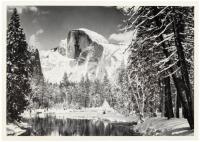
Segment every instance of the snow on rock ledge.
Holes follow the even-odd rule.
[[[83,28],[72,30],[68,34],[67,40],[65,45],[66,49],[66,56],[61,55],[58,51],[40,51],[41,64],[45,80],[54,83],[61,83],[65,71],[68,75],[70,81],[78,82],[87,74],[90,80],[98,79],[102,80],[106,73],[111,81],[115,81],[118,75],[118,70],[123,61],[125,65],[128,57],[127,51],[125,54],[124,52],[128,45],[123,45],[111,44],[101,35],[93,31]]]
[[[80,28],[77,30],[85,32],[91,39],[93,41],[99,43],[109,43],[107,39],[101,35],[93,31],[83,28]]]

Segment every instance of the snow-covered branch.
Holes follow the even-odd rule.
[[[166,58],[162,60],[157,63],[154,64],[153,67],[159,66],[160,64],[160,66],[164,66],[170,59],[177,51],[173,51],[175,52],[171,53],[171,55]],[[162,64],[163,65],[161,65],[161,64]]]
[[[178,70],[179,72],[180,67],[179,67],[171,73],[163,77],[164,78],[171,76],[177,72]]]
[[[152,47],[148,50],[152,50],[157,47],[158,47],[165,42],[169,40],[171,40],[172,36],[173,38],[173,33],[171,36],[169,36],[163,40],[159,42],[160,43],[155,42],[153,47]]]
[[[168,7],[164,7],[163,9],[159,11],[156,15],[150,17],[147,19],[151,20],[163,13]]]
[[[173,22],[172,20],[171,22],[167,24],[165,28],[157,35],[152,36],[155,38],[153,39],[155,39],[161,36],[168,28]]]
[[[157,73],[157,75],[167,70],[177,64],[175,63],[178,63],[178,59],[177,61],[171,64],[167,67]]]

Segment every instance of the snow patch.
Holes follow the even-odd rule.
[[[66,118],[75,119],[80,119],[99,120],[106,120],[112,122],[137,122],[137,118],[135,117],[126,117],[108,106],[109,105],[105,104],[101,107],[91,108],[83,108],[79,110],[75,109],[69,109],[65,110],[61,109],[60,110],[56,109],[48,109],[48,111],[44,109],[42,111],[41,109],[33,111],[32,111],[31,115],[29,112],[25,112],[21,115],[25,118],[29,118],[37,116],[41,118],[45,118],[47,116],[45,115],[50,115],[54,116],[59,119],[68,119]]]
[[[9,136],[10,135],[17,136],[21,135],[27,131],[27,129],[31,127],[31,125],[30,127],[27,123],[19,122],[21,123],[16,122],[14,123],[8,123],[6,127],[7,135]]]
[[[95,32],[85,28],[79,28],[78,30],[85,32],[91,39],[91,40],[96,42],[99,43],[109,43],[107,39],[101,35]]]
[[[191,131],[188,123],[186,119],[182,118],[173,118],[168,120],[167,118],[161,117],[163,118],[155,117],[153,118],[147,118],[144,123],[139,124],[134,127],[135,131],[139,131],[141,133],[145,135],[178,135],[182,136],[189,135],[194,135],[194,133],[192,129]]]

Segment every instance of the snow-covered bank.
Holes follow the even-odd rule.
[[[22,115],[22,117],[27,118],[29,118],[37,116],[41,118],[43,118],[47,116],[45,115],[50,115],[54,116],[59,119],[63,119],[67,118],[74,119],[84,119],[103,120],[107,120],[111,122],[134,122],[136,123],[138,119],[135,114],[135,116],[131,116],[127,117],[117,112],[117,111],[110,107],[107,101],[104,101],[103,105],[100,107],[91,108],[73,109],[65,109],[67,110],[61,109],[39,109],[29,112],[30,111],[25,111]]]
[[[47,116],[45,115],[50,115],[54,116],[59,119],[64,119],[68,118],[73,119],[85,119],[102,120],[107,120],[111,122],[137,122],[137,117],[131,116],[133,117],[127,117],[113,110],[106,110],[102,108],[85,108],[78,110],[74,109],[60,110],[53,109],[45,110],[41,109],[33,111],[32,111],[31,115],[28,111],[21,115],[25,118],[28,118],[37,116],[41,118],[43,118]]]
[[[7,135],[9,136],[10,135],[14,136],[18,136],[23,134],[27,132],[27,129],[31,128],[30,127],[27,123],[19,122],[21,123],[15,122],[13,123],[8,123],[6,127]]]
[[[146,119],[144,123],[139,124],[135,126],[134,125],[134,130],[138,132],[143,134],[144,135],[150,135],[150,136],[154,135],[158,135],[163,136],[163,135],[168,136],[192,136],[194,135],[194,131],[190,129],[189,125],[186,119],[182,118],[173,118],[168,120],[167,118],[163,118],[153,117],[155,118],[150,118]]]

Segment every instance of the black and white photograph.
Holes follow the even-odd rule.
[[[140,6],[135,3],[131,5],[111,5],[113,6],[87,5],[82,6],[74,5],[10,5],[6,6],[6,27],[5,50],[6,62],[5,109],[5,132],[7,137],[18,136],[123,136],[194,136],[195,131],[197,124],[194,120],[196,114],[194,86],[194,67],[195,23],[195,6],[159,6],[155,5],[147,6]]]

